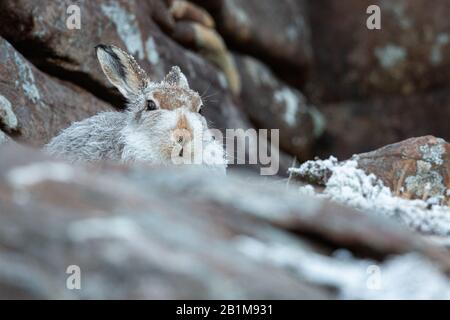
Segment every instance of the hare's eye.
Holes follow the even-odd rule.
[[[200,105],[198,112],[201,116],[203,113],[203,105],[204,104]]]
[[[157,109],[156,103],[152,100],[147,100],[147,105],[146,107],[147,111],[152,111]]]

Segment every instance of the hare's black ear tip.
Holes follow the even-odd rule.
[[[104,44],[99,44],[95,46],[95,52],[96,52],[100,51],[98,50],[107,51],[109,48],[110,47]]]
[[[95,51],[97,52],[102,51],[111,54],[115,54],[115,52],[116,50],[113,49],[119,49],[113,45],[111,45],[99,44],[95,46]]]
[[[108,57],[113,59],[116,60],[120,60],[115,49],[115,48],[117,48],[112,45],[98,44],[100,45],[95,46],[95,52],[98,58],[100,59],[104,59]]]

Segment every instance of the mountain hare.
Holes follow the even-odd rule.
[[[75,123],[51,140],[44,148],[51,154],[64,157],[73,162],[89,162],[105,159],[126,162],[143,161],[155,164],[178,164],[189,163],[209,165],[224,171],[226,167],[223,146],[216,141],[209,130],[205,119],[200,113],[202,107],[202,100],[198,93],[190,89],[186,78],[179,68],[174,66],[161,82],[151,82],[144,70],[137,63],[132,56],[115,46],[98,45],[95,50],[102,69],[109,81],[123,94],[129,103],[126,112],[105,112]]]

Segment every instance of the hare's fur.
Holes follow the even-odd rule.
[[[101,159],[106,159],[120,161],[122,158],[122,154],[124,146],[121,130],[126,126],[127,119],[126,114],[118,112],[104,112],[78,122],[74,123],[49,142],[45,147],[46,150],[55,155],[64,157],[72,162],[88,162],[97,161]]]
[[[128,107],[126,112],[105,112],[73,124],[50,141],[44,148],[51,154],[65,158],[73,162],[92,162],[100,160],[112,160],[125,162],[144,161],[154,164],[180,163],[180,159],[189,160],[193,163],[201,163],[204,156],[202,151],[206,145],[210,150],[206,165],[213,165],[225,169],[226,165],[223,147],[212,138],[204,118],[199,114],[202,104],[200,96],[189,88],[187,80],[178,67],[173,67],[162,82],[152,82],[132,57],[117,47],[101,45],[97,49],[97,55],[101,66],[106,76],[128,100]]]

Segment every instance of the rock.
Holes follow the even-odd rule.
[[[208,28],[198,23],[185,21],[176,23],[174,32],[170,35],[180,43],[186,46],[194,49],[207,60],[219,68],[223,73],[227,82],[227,86],[233,95],[239,95],[241,88],[240,80],[236,65],[221,36],[214,29]]]
[[[35,146],[39,146],[47,142],[61,130],[69,126],[72,122],[80,120],[102,111],[111,110],[108,105],[85,91],[44,74],[32,65],[5,40],[0,37],[0,76],[2,80],[0,84],[0,125],[17,140]]]
[[[415,137],[396,143],[388,145],[373,151],[354,155],[351,159],[356,161],[358,168],[362,169],[367,175],[374,174],[386,186],[390,189],[393,195],[409,199],[415,199],[428,200],[432,197],[438,203],[450,204],[448,191],[450,183],[449,171],[450,163],[448,153],[450,146],[445,140],[431,136]],[[300,169],[294,171],[298,180],[317,186],[326,186],[334,170],[340,163],[334,156],[327,160],[308,161],[302,165]]]
[[[13,131],[17,129],[17,127],[18,123],[17,118],[12,109],[12,107],[10,101],[4,97],[5,96],[0,95],[0,125],[4,127],[5,129],[9,131]]]
[[[0,129],[0,145],[2,145],[9,142],[10,140],[8,136],[2,131]]]
[[[249,126],[244,115],[238,110],[227,90],[227,84],[220,72],[205,60],[180,46],[164,34],[150,17],[157,17],[158,22],[168,29],[175,27],[173,19],[159,0],[143,1],[130,0],[87,1],[78,3],[82,16],[81,30],[71,30],[66,27],[67,7],[74,2],[66,0],[50,5],[36,6],[35,1],[21,0],[12,2],[0,2],[0,18],[3,22],[0,33],[31,61],[41,69],[53,75],[76,84],[100,98],[113,104],[119,108],[123,108],[123,101],[108,82],[101,71],[93,49],[98,43],[114,44],[125,49],[136,57],[138,61],[153,79],[159,81],[168,71],[172,65],[179,65],[188,78],[192,88],[205,95],[215,94],[214,100],[206,102],[205,116],[215,124],[218,129],[244,127]]]
[[[447,119],[450,118],[450,109],[444,106],[450,105],[450,95],[447,89],[443,89],[421,94],[416,94],[405,97],[400,96],[380,97],[358,101],[346,101],[334,104],[318,105],[319,109],[326,119],[326,132],[315,150],[314,154],[320,157],[326,157],[333,155],[340,159],[346,159],[355,154],[372,151],[383,146],[417,136],[422,136],[430,134],[448,140],[450,139],[450,132]]]
[[[295,187],[295,181],[300,180],[301,184],[297,187],[300,194],[328,199],[334,202],[357,209],[366,214],[387,217],[432,240],[448,248],[448,238],[450,234],[450,208],[444,196],[438,193],[429,197],[432,192],[440,191],[439,174],[435,172],[422,160],[417,161],[417,174],[412,177],[408,177],[406,182],[414,193],[418,192],[423,194],[420,199],[412,199],[411,192],[405,191],[403,186],[405,173],[409,168],[410,163],[407,163],[405,168],[389,171],[392,157],[394,162],[401,162],[401,155],[388,153],[385,157],[374,152],[368,156],[368,170],[361,169],[358,163],[358,155],[351,159],[339,162],[334,156],[324,160],[317,159],[305,162],[298,167],[293,167],[289,169],[290,174],[289,183]],[[377,174],[385,179],[397,178],[394,187],[389,188]],[[428,145],[423,148],[430,157],[428,147],[434,152],[441,147],[435,145],[431,147]],[[436,139],[431,137],[431,144],[435,143]],[[363,154],[363,161],[367,162],[367,158]],[[388,168],[383,167],[386,160]]]
[[[179,20],[184,21],[182,20],[192,21],[200,24],[208,28],[215,29],[215,24],[214,20],[208,12],[202,8],[188,1],[182,0],[176,0],[171,3],[169,10],[174,20]]]
[[[267,62],[273,62],[285,72],[295,74],[296,78],[303,77],[301,73],[309,68],[313,59],[310,41],[310,28],[307,15],[306,1],[300,0],[277,1],[273,0],[264,1],[252,0],[219,0],[215,1],[195,0],[194,2],[198,3],[208,9],[214,16],[218,30],[223,35],[227,42],[238,48],[240,52],[250,54],[262,59]]]
[[[313,106],[309,104],[301,92],[296,89],[277,79],[270,69],[262,63],[248,56],[237,56],[236,54],[235,58],[238,64],[238,68],[242,82],[242,92],[241,96],[243,108],[258,128],[279,129],[280,137],[280,145],[283,150],[304,160],[311,156],[311,148],[316,140],[323,132],[325,125],[324,119],[318,110]]]
[[[314,76],[318,78],[312,91],[323,99],[333,101],[385,94],[399,93],[406,95],[444,86],[450,84],[450,22],[448,18],[450,11],[450,2],[443,0],[433,1],[432,6],[428,0],[401,0],[395,1],[375,0],[350,0],[343,2],[331,0],[310,1],[310,18],[315,61]],[[381,30],[369,30],[366,25],[366,20],[369,16],[365,12],[370,5],[378,5],[381,9]]]
[[[204,96],[204,115],[214,128],[222,130],[238,128],[249,129],[251,125],[244,113],[237,107],[228,87],[226,79],[221,72],[200,56],[181,47],[160,30],[158,26],[150,17],[158,16],[158,23],[163,24],[168,29],[176,25],[161,1],[153,0],[148,2],[117,0],[83,2],[78,4],[82,13],[82,21],[81,30],[69,30],[66,26],[66,9],[72,1],[62,1],[50,6],[36,6],[35,1],[22,0],[14,2],[0,2],[0,20],[5,21],[0,31],[27,59],[47,73],[77,86],[103,100],[111,103],[121,110],[125,102],[111,86],[101,70],[94,52],[94,47],[100,43],[116,44],[134,55],[153,80],[159,81],[173,65],[179,65],[189,80],[190,86]],[[39,139],[38,143],[45,142],[49,137],[40,133],[32,136],[28,134],[26,139]],[[99,109],[91,108],[89,112],[94,113]],[[79,104],[84,107],[90,104]]]
[[[357,155],[358,166],[368,173],[372,173],[382,180],[384,184],[390,188],[394,193],[405,198],[418,199],[426,199],[435,197],[445,199],[446,203],[450,204],[448,190],[450,186],[450,145],[442,139],[431,136],[423,136],[425,137],[413,138],[398,143],[392,144],[371,152]]]
[[[32,150],[11,147],[0,150],[0,254],[0,296],[26,298],[126,298],[207,299],[290,298],[317,299],[336,298],[338,292],[347,290],[348,282],[341,283],[332,276],[338,269],[365,274],[367,266],[376,262],[349,257],[353,254],[374,256],[382,260],[397,254],[397,264],[405,260],[407,252],[414,252],[443,282],[447,281],[439,269],[450,271],[449,257],[440,249],[386,219],[368,215],[335,204],[304,196],[275,184],[253,180],[246,176],[230,175],[225,179],[190,168],[154,168],[142,166],[130,167],[105,164],[95,167],[78,167],[48,158]],[[71,265],[81,269],[81,290],[66,290],[66,270]],[[346,259],[327,254],[334,248],[347,248]],[[359,276],[355,279],[362,279],[360,297],[367,293],[366,276]],[[396,292],[395,297],[404,297],[404,293]]]

